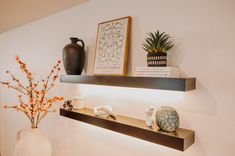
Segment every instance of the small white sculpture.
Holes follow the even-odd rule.
[[[93,111],[96,116],[110,116],[114,119],[116,119],[116,115],[113,113],[112,106],[110,105],[103,105],[99,106],[95,106],[93,109]]]
[[[152,106],[148,106],[145,110],[146,117],[145,122],[148,127],[152,127],[152,125],[154,121],[152,118],[152,115],[154,111],[154,108]]]

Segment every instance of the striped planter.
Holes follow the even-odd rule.
[[[167,65],[167,53],[148,53],[147,56],[147,61],[148,67],[166,67]]]

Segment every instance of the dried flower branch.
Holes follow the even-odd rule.
[[[16,60],[16,61],[19,65],[21,70],[26,76],[27,82],[28,80],[28,85],[26,86],[23,85],[18,78],[16,78],[14,74],[13,75],[10,71],[6,71],[6,73],[10,75],[12,82],[1,82],[0,80],[0,85],[6,86],[10,89],[16,90],[16,91],[21,94],[18,96],[19,104],[10,106],[4,105],[3,108],[10,109],[15,109],[15,110],[23,112],[29,119],[31,123],[31,128],[37,128],[41,120],[46,117],[47,114],[51,112],[55,112],[56,110],[53,106],[54,103],[65,100],[63,99],[65,98],[56,96],[49,98],[47,97],[47,93],[55,86],[55,82],[58,78],[58,77],[60,70],[60,65],[61,61],[58,61],[52,69],[49,74],[46,78],[41,80],[42,81],[36,81],[34,77],[30,71],[29,71],[25,62],[23,62],[17,55]],[[27,96],[25,97],[29,100],[25,101],[23,100],[22,95]],[[42,86],[41,90],[37,87]]]

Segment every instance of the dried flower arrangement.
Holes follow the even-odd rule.
[[[15,110],[23,112],[28,118],[29,119],[31,124],[31,128],[37,128],[40,121],[50,112],[55,112],[56,110],[53,106],[54,102],[58,102],[63,100],[63,97],[59,97],[55,96],[51,98],[47,97],[47,93],[53,88],[58,77],[60,70],[60,65],[61,61],[58,61],[52,69],[49,74],[46,78],[43,78],[39,81],[37,81],[34,75],[28,69],[26,63],[21,60],[17,55],[16,57],[16,61],[19,65],[21,70],[25,75],[27,80],[27,86],[24,86],[20,80],[14,75],[10,71],[6,71],[7,74],[11,77],[11,81],[5,82],[1,82],[0,80],[0,84],[14,90],[18,92],[18,96],[19,104],[10,106],[6,105],[3,106],[3,108],[10,109],[15,109]]]

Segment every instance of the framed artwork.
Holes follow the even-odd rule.
[[[109,75],[124,76],[126,75],[127,65],[127,59],[129,47],[130,34],[131,24],[131,17],[127,16],[129,17],[125,17],[105,22],[99,23],[98,26],[96,44],[96,50],[94,68],[94,74],[97,75]]]

